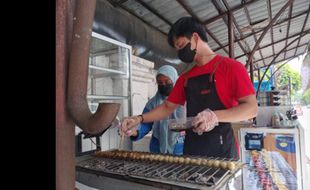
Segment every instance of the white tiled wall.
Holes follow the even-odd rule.
[[[155,75],[156,77],[156,71],[152,68],[154,68],[154,63],[135,56],[133,56],[132,75],[132,91],[133,111],[133,115],[141,114],[148,100],[154,96],[157,90]]]
[[[148,100],[154,96],[157,90],[156,79],[155,80],[156,75],[156,71],[152,68],[154,68],[154,63],[148,61],[137,57],[133,56],[132,77],[132,93],[133,111],[133,115],[136,115],[141,114]],[[132,146],[134,151],[149,151],[149,143],[151,135],[149,134],[139,141],[133,142],[133,146]]]

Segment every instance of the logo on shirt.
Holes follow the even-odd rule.
[[[209,94],[211,90],[209,89],[204,89],[206,90],[202,90],[201,89],[200,94],[206,95],[204,94]]]

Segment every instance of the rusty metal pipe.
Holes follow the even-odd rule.
[[[56,3],[56,190],[73,190],[75,186],[75,157],[74,147],[75,137],[74,139],[75,131],[74,124],[68,113],[67,105],[66,101],[67,95],[67,86],[68,70],[70,50],[72,38],[73,20],[74,11],[75,7],[75,0],[57,0]]]
[[[67,102],[68,104],[68,110],[74,122],[85,132],[92,134],[98,133],[108,128],[116,116],[119,110],[120,104],[114,103],[100,103],[98,108],[95,114],[92,114],[89,109],[86,98],[87,94],[88,67],[89,63],[89,53],[91,38],[92,26],[96,5],[96,0],[77,0],[74,19],[72,42],[69,67],[68,90]]]

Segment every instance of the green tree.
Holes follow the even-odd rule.
[[[310,104],[310,72],[309,74],[310,68],[310,43],[308,46],[308,50],[306,56],[305,56],[303,61],[301,70],[302,86],[302,90],[304,91],[302,95],[301,100],[303,104]]]
[[[278,74],[277,80],[277,87],[280,89],[288,89],[289,81],[289,77],[291,77],[292,89],[292,94],[294,95],[296,91],[298,91],[301,87],[301,78],[299,73],[291,68],[289,65],[284,65],[280,70]]]
[[[302,98],[303,103],[306,104],[310,104],[310,88],[304,92]]]
[[[264,78],[264,81],[268,81],[270,79],[271,73],[269,68]],[[257,70],[254,74],[254,82],[258,82],[258,75]],[[262,77],[266,69],[267,68],[264,68],[260,69],[260,77]]]

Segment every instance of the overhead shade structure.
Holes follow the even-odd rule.
[[[261,68],[267,67],[271,62],[274,56],[278,54],[280,50],[293,40],[299,38],[297,41],[279,55],[271,64],[276,64],[300,55],[305,54],[310,38],[310,34],[301,36],[310,29],[309,15],[310,7],[310,1],[304,0],[283,0],[279,1],[265,0],[234,1],[230,0],[221,0],[217,1],[213,0],[206,1],[172,0],[161,1],[141,0],[107,0],[113,8],[139,19],[148,26],[150,30],[159,31],[163,36],[157,40],[166,43],[164,35],[167,35],[172,23],[181,17],[190,15],[198,19],[207,28],[208,43],[215,52],[223,55],[232,57],[232,55],[239,61],[245,65],[250,60],[253,64],[251,68],[253,72]],[[178,57],[173,57],[173,53],[167,55],[165,50],[166,46],[162,44],[164,52],[158,51],[151,53],[156,57],[161,58],[166,57],[174,60]],[[148,43],[141,41],[140,46],[152,47],[156,44],[151,39]],[[156,62],[154,57],[149,57],[142,53],[138,55]],[[124,41],[132,38],[127,37],[132,34],[127,35],[121,35]],[[117,28],[113,29],[109,33],[113,31],[119,35]],[[127,44],[136,44],[129,40]],[[129,26],[128,33],[132,31]]]

